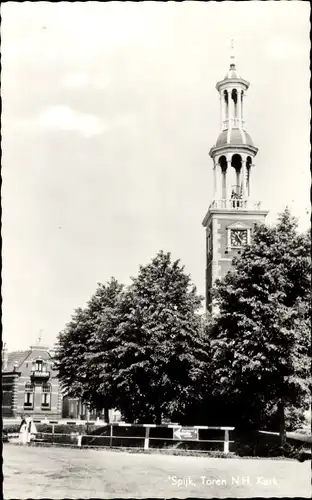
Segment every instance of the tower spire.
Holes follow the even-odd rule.
[[[253,224],[257,222],[263,223],[267,214],[266,210],[261,210],[259,202],[250,199],[251,189],[253,162],[258,150],[246,130],[244,116],[244,106],[246,94],[249,87],[249,82],[242,78],[236,71],[235,60],[234,39],[232,38],[230,44],[230,67],[222,81],[217,82],[216,87],[220,97],[221,125],[221,130],[215,144],[210,150],[209,154],[213,160],[213,198],[202,224],[206,229],[206,309],[214,311],[211,291],[216,279],[223,278],[229,270],[233,256],[239,254],[244,246],[251,243]]]

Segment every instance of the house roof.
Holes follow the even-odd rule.
[[[3,370],[9,372],[13,371],[15,365],[17,367],[17,371],[18,371],[18,367],[22,366],[21,365],[31,353],[31,350],[25,350],[23,351],[16,351],[8,353],[8,357],[7,364],[6,368]]]
[[[45,358],[46,360],[47,355],[52,358],[47,348],[43,347],[34,349],[32,345],[31,348],[27,350],[9,352],[8,355],[6,368],[2,371],[6,372],[10,372],[14,370],[14,366],[16,366],[16,371],[19,371],[19,367],[23,364],[30,355],[35,353],[39,357]]]

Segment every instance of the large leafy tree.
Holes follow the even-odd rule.
[[[98,374],[94,366],[91,367],[89,361],[90,354],[94,351],[94,340],[99,326],[106,311],[114,308],[119,295],[123,287],[114,277],[107,284],[98,284],[98,288],[87,304],[85,308],[80,308],[75,311],[70,322],[65,327],[63,331],[59,334],[55,358],[55,362],[59,378],[66,393],[74,397],[78,397],[89,404],[93,408],[100,409],[105,408],[107,417],[107,412],[111,402],[101,393],[97,389],[97,381],[95,377],[95,372]]]
[[[310,241],[309,234],[299,234],[296,221],[287,209],[280,215],[276,227],[257,226],[253,235],[253,243],[244,249],[240,258],[234,261],[233,268],[222,281],[217,282],[214,293],[214,299],[218,314],[211,336],[212,366],[214,394],[225,399],[236,408],[240,408],[240,422],[242,426],[248,425],[257,427],[263,424],[268,415],[268,410],[273,411],[278,422],[282,445],[285,441],[285,410],[292,407],[305,409],[308,405],[310,385],[310,296],[311,276]]]
[[[204,375],[207,361],[207,353],[201,333],[199,310],[202,298],[197,295],[196,289],[178,261],[172,261],[169,253],[159,252],[149,265],[141,266],[137,278],[132,278],[132,284],[119,297],[118,312],[112,308],[104,317],[97,336],[96,353],[93,360],[101,373],[99,388],[101,392],[110,394],[111,399],[129,421],[150,422],[160,423],[163,418],[182,418],[188,406],[199,399],[202,379]]]

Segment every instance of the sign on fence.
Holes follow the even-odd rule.
[[[179,428],[173,430],[173,438],[176,440],[198,440],[198,429],[191,427],[179,427]]]

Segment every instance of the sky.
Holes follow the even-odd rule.
[[[95,291],[98,282],[105,283],[112,275],[125,284],[162,249],[181,261],[200,294],[204,295],[205,259],[205,233],[202,222],[212,198],[212,161],[208,154],[220,131],[219,95],[214,85],[225,76],[229,66],[231,38],[235,40],[237,72],[251,83],[245,103],[246,129],[259,149],[253,172],[253,199],[262,201],[262,208],[270,210],[267,222],[274,225],[278,213],[288,205],[303,230],[308,227],[310,206],[310,177],[309,2],[265,2],[67,2],[3,3],[2,8],[2,204],[3,212],[2,227],[3,249],[2,288],[3,338],[10,350],[24,349],[41,337],[41,343],[51,347],[77,307],[83,307]]]

